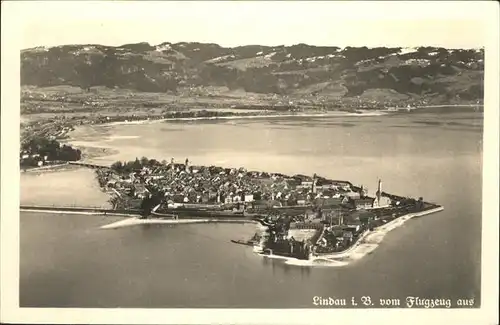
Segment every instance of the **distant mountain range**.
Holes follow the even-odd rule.
[[[361,97],[379,98],[441,98],[443,102],[457,98],[467,101],[483,99],[484,49],[449,49],[430,47],[409,48],[321,47],[302,44],[290,46],[268,46],[252,45],[229,48],[214,44],[192,43],[164,43],[154,46],[147,43],[138,43],[115,47],[98,45],[68,45],[48,48],[38,47],[21,51],[21,84],[41,87],[63,85],[78,86],[82,88],[101,86],[148,92],[179,92],[187,88],[221,87],[255,93],[286,95],[317,96],[336,98]]]

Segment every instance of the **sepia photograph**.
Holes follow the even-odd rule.
[[[8,1],[2,3],[2,261],[2,322],[157,323],[307,324],[360,321],[386,324],[390,319],[413,323],[498,324],[498,8],[494,2],[476,2],[246,1],[124,1]]]

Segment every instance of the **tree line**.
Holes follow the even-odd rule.
[[[21,144],[21,151],[28,154],[29,158],[22,158],[23,154],[21,154],[21,165],[26,166],[37,166],[39,161],[77,161],[81,159],[81,151],[72,147],[72,146],[64,144],[62,145],[57,141],[53,139],[49,140],[48,138],[38,136],[30,139]]]
[[[167,163],[165,160],[160,162],[155,159],[149,159],[146,157],[142,157],[141,159],[137,158],[132,161],[121,162],[123,161],[117,161],[111,165],[111,169],[119,173],[130,173],[143,168],[144,167],[156,167],[162,165],[166,165]]]

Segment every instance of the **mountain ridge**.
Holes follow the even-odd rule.
[[[115,89],[129,89],[141,92],[166,92],[174,94],[184,93],[185,89],[223,87],[229,90],[260,94],[274,94],[278,96],[318,98],[326,102],[342,99],[391,100],[401,101],[417,99],[437,103],[444,103],[456,100],[467,102],[482,100],[484,91],[484,49],[448,49],[437,47],[417,47],[413,48],[393,47],[357,47],[313,46],[302,43],[290,46],[280,45],[276,46],[248,45],[233,47],[224,47],[214,43],[184,42],[173,43],[165,42],[156,45],[142,42],[115,46],[93,44],[30,48],[21,51],[21,85],[43,87],[66,85],[86,89],[99,86]]]

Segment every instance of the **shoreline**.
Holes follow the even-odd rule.
[[[20,173],[37,173],[52,172],[56,172],[65,171],[76,167],[69,162],[65,163],[58,164],[52,165],[47,165],[39,167],[28,168],[24,169],[23,167],[20,167]]]
[[[344,111],[337,111],[312,113],[282,114],[267,114],[245,115],[239,115],[239,114],[224,116],[190,117],[179,117],[177,118],[173,117],[157,119],[152,119],[148,118],[144,119],[129,121],[121,121],[102,123],[96,125],[117,125],[140,124],[144,124],[157,123],[167,121],[187,121],[210,120],[222,120],[245,119],[260,119],[269,118],[306,117],[304,118],[313,117],[338,117],[349,116],[347,117],[357,116],[361,117],[368,116],[383,116],[392,113],[392,111],[382,110],[360,110],[360,113]],[[268,111],[259,111],[263,113]]]
[[[273,111],[265,110],[257,110],[262,114],[254,114],[250,115],[238,114],[227,116],[188,117],[151,118],[146,115],[136,120],[126,121],[115,121],[93,124],[83,124],[78,127],[96,126],[100,127],[128,125],[138,125],[155,124],[165,122],[181,122],[204,121],[220,121],[243,120],[256,120],[270,118],[298,118],[331,117],[368,117],[389,116],[406,114],[428,108],[453,107],[462,108],[469,107],[484,107],[484,105],[466,104],[444,104],[440,105],[431,105],[411,107],[409,111],[405,108],[397,107],[390,107],[383,109],[358,109],[359,113],[342,110],[336,110],[324,112],[312,112],[291,114],[289,113],[277,114]],[[104,146],[92,146],[91,141],[82,140],[90,143],[80,146],[76,145],[82,152],[82,157],[81,162],[90,161],[101,158],[113,156],[121,153],[116,148]],[[68,138],[62,139],[61,143],[68,143],[79,142],[78,138],[72,138],[71,134],[75,131],[73,130],[67,133]]]
[[[438,105],[414,106],[409,109],[402,107],[389,107],[382,109],[368,109],[364,108],[354,109],[352,111],[346,110],[316,111],[311,109],[309,112],[285,113],[278,113],[272,110],[256,110],[256,114],[242,114],[236,113],[232,115],[224,116],[184,117],[175,117],[161,118],[161,115],[143,116],[136,116],[137,120],[125,121],[114,121],[99,123],[83,123],[77,127],[86,127],[90,126],[99,127],[127,125],[140,125],[167,122],[217,121],[244,120],[251,120],[283,118],[296,118],[351,117],[367,117],[388,116],[406,114],[429,108],[452,107],[460,108],[471,107],[484,107],[484,105],[470,104],[442,104]],[[75,148],[79,148],[82,152],[82,157],[81,162],[117,155],[120,151],[112,147],[104,146],[92,146],[91,141],[83,140],[83,142],[90,142],[81,146],[76,145]],[[78,138],[74,138],[70,135],[74,132],[74,129],[66,133],[66,137],[58,140],[62,143],[70,144],[74,142],[79,142]],[[85,115],[81,118],[85,121]],[[121,118],[127,118],[123,115]]]
[[[291,114],[290,113],[276,114],[274,110],[256,110],[256,112],[260,112],[261,114],[248,115],[235,113],[234,115],[220,116],[192,117],[173,117],[152,119],[146,115],[141,119],[129,121],[114,121],[96,124],[105,126],[122,125],[144,124],[164,122],[175,121],[191,121],[214,120],[252,119],[275,118],[304,117],[302,118],[319,117],[360,117],[383,116],[390,115],[396,113],[416,111],[420,109],[450,107],[462,108],[471,107],[484,107],[484,105],[466,104],[444,104],[440,105],[412,106],[409,109],[402,107],[389,107],[382,109],[368,109],[364,108],[352,109],[355,111],[343,110],[332,110],[325,112],[314,112],[314,110],[310,112]]]

